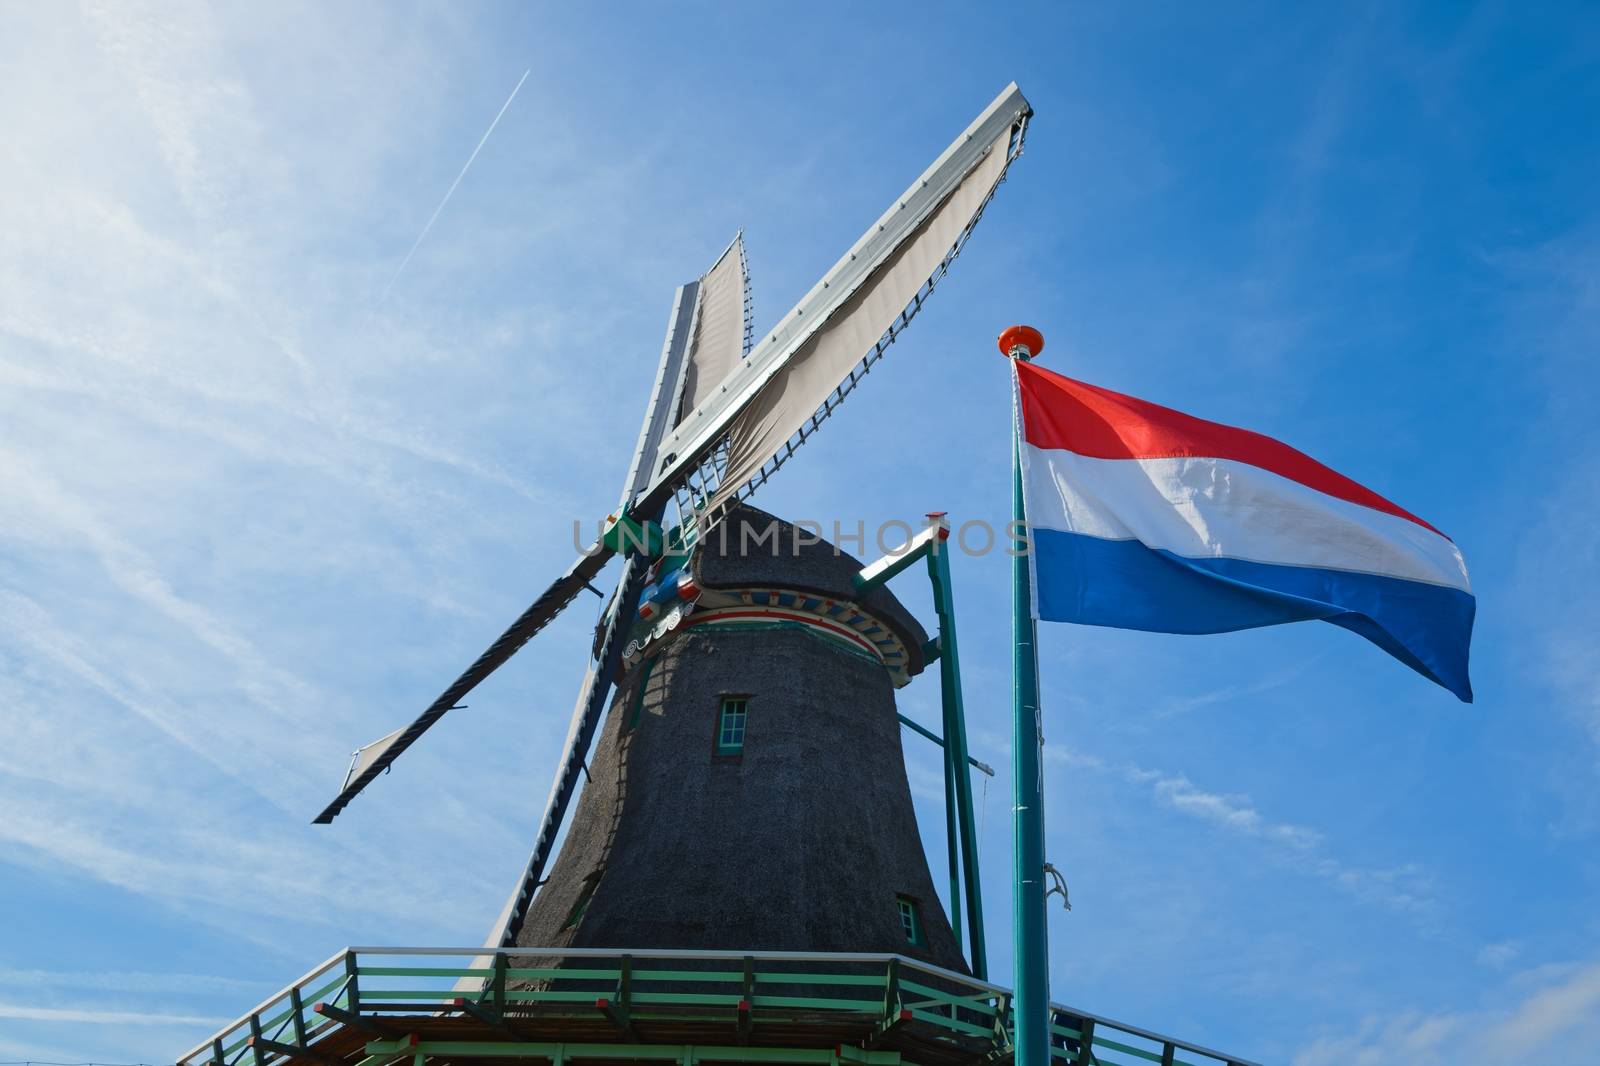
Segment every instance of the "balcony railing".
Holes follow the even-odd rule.
[[[342,951],[179,1058],[177,1066],[282,1066],[311,1063],[381,1066],[385,1063],[519,1058],[563,1064],[569,1061],[862,1063],[875,1065],[998,1062],[1011,1055],[1010,994],[1006,989],[899,955],[536,948],[362,948]],[[1257,1066],[1246,1060],[1075,1008],[1052,1004],[1052,1058],[1058,1063],[1116,1066]]]

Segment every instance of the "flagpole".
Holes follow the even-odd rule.
[[[1047,923],[1045,909],[1042,744],[1030,557],[1026,552],[1013,556],[1013,738],[1014,856],[1013,914],[1014,940],[1014,1063],[1018,1066],[1048,1066],[1050,1061]],[[1002,333],[998,341],[1001,352],[1013,360],[1031,361],[1043,349],[1043,335],[1029,326],[1012,326]],[[1023,486],[1020,412],[1013,418],[1013,530],[1024,535],[1027,528]],[[1026,543],[1028,553],[1032,548],[1031,535]]]

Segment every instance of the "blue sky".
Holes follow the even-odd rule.
[[[1037,109],[1027,148],[951,276],[876,372],[756,502],[787,516],[874,522],[936,510],[1001,522],[1009,511],[1008,381],[992,337],[1015,320],[1041,327],[1051,368],[1285,439],[1428,518],[1463,546],[1479,597],[1474,706],[1465,706],[1346,632],[1318,625],[1190,639],[1049,625],[1041,633],[1050,857],[1068,876],[1075,910],[1050,917],[1055,998],[1272,1063],[1600,1062],[1600,609],[1595,355],[1600,332],[1599,20],[1579,5],[1149,6],[774,5],[571,8],[532,5],[10,6],[0,41],[0,874],[0,1058],[163,1062],[346,943],[477,944],[526,855],[580,675],[593,607],[581,601],[328,828],[307,824],[338,783],[350,749],[407,721],[570,560],[571,523],[610,508],[637,430],[673,286],[700,273],[739,227],[747,229],[758,328],[781,314],[1009,79]],[[973,754],[1003,771],[979,801],[994,970],[1008,968],[1008,565],[994,556],[955,561]],[[387,298],[383,290],[512,86],[529,79]],[[938,759],[908,737],[908,763],[930,845],[938,847]],[[936,681],[905,690],[907,713],[932,721]],[[138,1025],[82,1018],[86,992]]]

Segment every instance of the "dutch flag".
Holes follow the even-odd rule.
[[[1020,458],[1038,619],[1172,633],[1216,633],[1317,618],[1357,633],[1469,703],[1468,655],[1475,605],[1463,557],[1449,538],[1416,516],[1281,442],[1067,378],[1013,358]]]

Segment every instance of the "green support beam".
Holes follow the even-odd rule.
[[[313,1008],[314,1013],[341,1024],[377,1033],[391,1032],[392,1028],[360,1014],[346,1010],[329,1003],[316,1003]]]
[[[344,1060],[323,1053],[317,1050],[279,1042],[262,1037],[251,1036],[248,1045],[257,1056],[259,1062],[260,1054],[264,1052],[296,1058],[306,1058],[333,1066],[341,1066]]]
[[[970,773],[966,770],[971,758],[968,750],[955,621],[953,586],[945,540],[942,536],[933,543],[926,557],[939,624],[941,690],[945,716],[944,725],[947,775],[952,783],[959,829],[961,858],[967,901],[968,936],[973,974],[981,980],[987,979],[986,951]]]
[[[391,1041],[370,1041],[363,1050],[368,1057],[357,1066],[386,1066],[408,1056],[415,1058],[420,1041],[417,1035],[414,1034]],[[372,1050],[374,1042],[386,1045],[383,1049],[376,1052]]]
[[[939,542],[941,533],[948,533],[941,524],[932,524],[913,537],[897,551],[884,556],[875,562],[865,567],[854,577],[853,582],[858,597],[865,596],[911,566],[926,555]]]
[[[360,1001],[358,976],[359,966],[356,954],[352,951],[345,951],[344,966],[346,974],[346,1003],[350,1011],[355,1014],[359,1014],[360,1008]]]
[[[307,1045],[308,1040],[304,1017],[304,1005],[300,990],[295,987],[290,987],[289,994],[292,1024],[296,1046],[303,1048]]]
[[[949,899],[951,925],[960,947],[965,923],[967,953],[975,977],[987,979],[986,950],[969,764],[991,775],[993,770],[973,760],[968,752],[955,625],[953,594],[946,543],[950,530],[941,513],[929,514],[930,524],[897,551],[863,568],[853,579],[857,595],[862,597],[921,560],[926,560],[939,622],[939,635],[922,647],[926,664],[940,664],[943,739],[901,714],[900,721],[944,748],[946,826],[950,884]],[[966,922],[962,923],[964,899]]]
[[[456,1009],[481,1022],[502,1035],[513,1039],[520,1038],[522,1034],[505,1023],[501,1014],[493,1009],[466,997],[458,997],[452,1002]]]
[[[943,749],[945,745],[944,739],[935,733],[903,714],[897,714],[899,722]],[[968,765],[989,777],[995,776],[994,768],[968,755]]]

